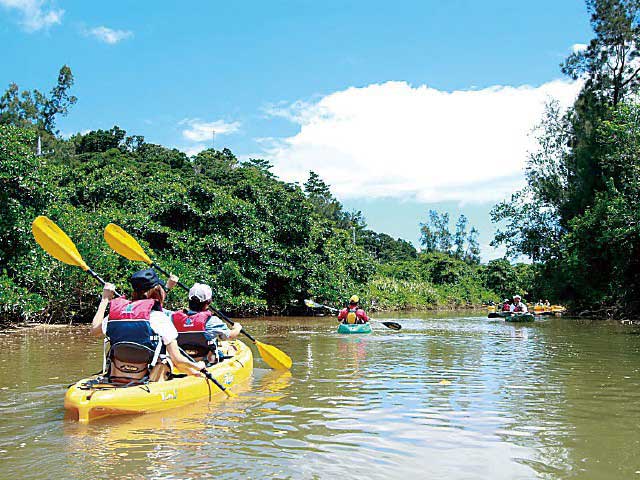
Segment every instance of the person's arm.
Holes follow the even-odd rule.
[[[206,364],[202,361],[198,362],[192,362],[181,353],[176,340],[175,340],[166,345],[166,349],[174,365],[181,371],[190,375],[199,376],[203,375],[199,372],[204,368],[206,368]]]
[[[165,285],[165,289],[167,293],[175,287],[178,283],[179,279],[180,278],[173,274],[170,274],[169,278],[166,283]]]
[[[242,326],[239,322],[234,322],[234,324],[233,328],[229,331],[228,336],[228,340],[233,340],[237,339],[240,334],[243,327]]]
[[[90,330],[90,334],[94,336],[99,336],[103,335],[102,326],[103,321],[105,317],[106,308],[110,301],[115,295],[115,286],[107,282],[104,286],[101,300],[97,311],[93,318],[92,323]]]
[[[347,314],[346,310],[345,309],[341,309],[338,315],[338,320],[341,321],[345,319]]]
[[[522,311],[523,313],[527,313],[528,312],[528,308],[526,304],[523,303],[522,306]]]
[[[212,316],[207,322],[205,326],[205,330],[211,335],[219,338],[222,340],[235,340],[240,334],[243,327],[239,322],[234,322],[234,325],[232,329],[230,329],[216,316]]]
[[[359,309],[360,317],[365,323],[368,322],[369,322],[369,317],[368,317],[363,309]]]

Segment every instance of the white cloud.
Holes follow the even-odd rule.
[[[196,155],[202,151],[210,147],[204,144],[198,144],[196,145],[191,146],[177,147],[177,148],[182,151],[188,156],[190,157]]]
[[[8,9],[18,11],[22,17],[19,23],[23,26],[26,31],[33,32],[61,23],[65,10],[52,8],[52,2],[45,0],[0,0],[0,5]]]
[[[213,131],[215,131],[215,135],[231,134],[237,132],[240,127],[240,122],[226,122],[222,120],[211,122],[205,122],[199,119],[185,119],[178,123],[181,125],[186,125],[189,127],[182,131],[183,136],[188,140],[195,142],[201,142],[211,140]]]
[[[579,83],[557,80],[538,86],[495,86],[479,90],[441,91],[425,86],[412,87],[405,82],[389,82],[335,92],[314,103],[297,102],[287,107],[270,107],[267,114],[287,118],[300,125],[297,135],[275,141],[265,148],[264,155],[274,163],[274,171],[287,181],[305,181],[309,170],[315,170],[332,188],[339,198],[370,197],[414,198],[426,202],[454,201],[467,202],[481,202],[501,199],[524,184],[523,173],[528,152],[537,147],[530,131],[540,122],[545,103],[554,97],[565,107],[574,100],[579,90]]]
[[[125,39],[129,38],[133,36],[133,32],[126,30],[115,30],[104,26],[100,26],[88,30],[86,33],[92,36],[105,43],[110,44],[115,44]]]
[[[587,44],[575,43],[577,44],[572,45],[571,49],[573,53],[579,53],[584,51],[587,50],[588,46]]]

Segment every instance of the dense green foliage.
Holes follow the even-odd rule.
[[[640,3],[636,0],[588,0],[588,6],[595,35],[585,51],[572,54],[562,66],[563,72],[575,79],[583,78],[584,86],[573,107],[563,114],[554,103],[548,109],[539,131],[539,149],[530,156],[527,172],[528,186],[507,202],[497,205],[493,212],[494,221],[506,222],[507,227],[498,233],[495,241],[506,245],[511,254],[528,254],[535,262],[536,296],[545,297],[559,294],[580,309],[594,312],[604,310],[624,315],[637,315],[640,311],[640,227],[640,148],[640,108],[637,99],[640,77],[638,62],[640,55]]]
[[[131,233],[161,263],[188,283],[198,281],[212,284],[217,306],[235,314],[298,311],[305,297],[338,306],[353,293],[359,293],[365,306],[390,309],[452,307],[474,305],[498,297],[488,286],[487,268],[479,264],[474,229],[466,233],[466,218],[461,217],[450,249],[419,254],[410,243],[368,229],[361,212],[347,212],[319,176],[312,171],[303,188],[277,179],[266,160],[253,159],[240,163],[231,151],[209,149],[190,157],[175,149],[147,143],[143,136],[129,135],[120,126],[75,135],[65,140],[54,133],[55,115],[64,115],[75,100],[67,91],[74,79],[66,66],[49,99],[38,92],[20,92],[12,84],[0,105],[0,198],[1,209],[0,230],[0,322],[22,319],[65,321],[86,320],[92,316],[100,287],[80,269],[53,260],[35,243],[29,228],[36,215],[48,215],[71,236],[88,265],[126,292],[128,275],[144,265],[135,265],[111,251],[101,236],[105,226],[112,221]],[[168,306],[175,307],[184,303],[184,295],[171,293]],[[37,138],[45,138],[48,146],[42,155],[36,155]]]
[[[465,262],[449,254],[438,252],[419,253],[415,260],[394,261],[379,265],[376,274],[368,285],[368,295],[375,303],[376,307],[384,310],[397,309],[452,308],[456,307],[475,306],[490,300],[497,301],[498,297],[496,291],[502,293],[501,285],[495,291],[487,288],[487,275],[490,270],[486,266]]]

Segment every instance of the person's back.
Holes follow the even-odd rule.
[[[219,340],[232,340],[238,337],[242,329],[241,323],[235,322],[232,331],[218,317],[213,315],[208,309],[212,299],[212,290],[208,285],[195,283],[189,292],[189,308],[175,312],[172,316],[172,320],[179,334],[178,345],[192,347],[196,353],[198,359],[206,357],[209,363],[216,363],[224,356],[219,353]]]
[[[164,379],[171,370],[160,357],[164,349],[178,368],[192,375],[198,375],[202,365],[191,362],[179,353],[175,342],[178,335],[172,323],[163,311],[162,307],[166,294],[163,283],[151,268],[137,272],[130,278],[133,294],[131,302],[124,298],[113,298],[115,291],[114,285],[105,284],[102,300],[92,322],[91,333],[97,335],[104,334],[108,339],[111,346],[109,354],[109,369],[105,373],[110,382],[153,381]],[[110,304],[109,315],[105,317],[106,306]],[[172,276],[171,283],[175,284],[178,280]]]
[[[505,299],[502,305],[502,311],[504,312],[508,312],[511,310],[511,306],[508,299]]]
[[[366,323],[370,320],[369,319],[364,310],[358,307],[359,297],[354,294],[350,299],[348,307],[344,308],[339,312],[338,319],[340,321],[343,323],[353,324],[357,323],[361,324]]]

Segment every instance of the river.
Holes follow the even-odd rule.
[[[464,479],[574,478],[587,479],[640,478],[640,338],[637,328],[610,322],[547,318],[532,324],[510,324],[486,318],[478,311],[450,314],[385,315],[404,325],[399,333],[378,325],[370,336],[337,335],[332,317],[302,317],[246,319],[242,323],[254,336],[287,352],[295,362],[289,375],[269,370],[256,352],[254,377],[240,388],[238,398],[204,401],[182,410],[146,415],[104,419],[85,426],[65,418],[62,405],[66,386],[101,367],[102,341],[88,336],[86,326],[29,329],[0,335],[0,478],[68,479],[83,478],[265,478],[323,479],[350,478],[393,479],[433,478]]]

